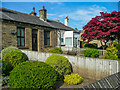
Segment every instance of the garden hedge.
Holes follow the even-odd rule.
[[[63,77],[59,75],[59,73],[53,68],[47,64],[43,62],[37,61],[27,61],[25,62],[24,62],[18,65],[10,72],[9,83],[10,88],[37,88],[45,90],[55,89],[58,83],[58,82],[63,80]]]
[[[118,51],[114,46],[114,45],[110,46],[106,49],[107,52],[105,54],[105,59],[118,60]]]
[[[12,72],[13,67],[11,66],[12,65],[7,62],[3,61],[0,60],[2,63],[2,76],[9,76],[10,72],[11,70]]]
[[[90,48],[83,51],[85,57],[90,57],[95,58],[99,57],[99,51],[96,49],[92,49]]]
[[[18,50],[18,48],[13,46],[10,46],[6,48],[1,51],[1,58],[3,59],[4,56],[12,50]]]
[[[8,62],[10,65],[11,63],[11,65],[13,68],[20,63],[24,62],[25,60],[26,62],[26,57],[24,53],[21,51],[17,50],[13,50],[11,51],[4,56],[3,61]]]
[[[55,53],[62,54],[63,53],[62,49],[58,48],[55,48],[52,50],[47,51],[50,53]]]
[[[78,75],[79,74],[73,74],[73,73],[70,75],[65,75],[65,77],[64,82],[68,84],[76,84],[74,85],[79,84],[83,82],[83,78]]]
[[[50,56],[46,59],[45,63],[46,63],[53,67],[53,69],[54,67],[56,71],[57,71],[62,75],[64,75],[71,74],[72,70],[72,69],[71,65],[69,61],[66,57],[59,55],[54,54]]]
[[[86,43],[84,47],[91,48],[95,48],[96,49],[98,47],[97,44],[93,43]]]

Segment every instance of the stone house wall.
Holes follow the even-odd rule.
[[[17,31],[17,27],[24,27],[25,29],[25,47],[19,47],[17,48],[28,50],[30,50],[31,52],[32,48],[32,30],[35,29],[37,30],[37,38],[38,42],[37,40],[38,44],[37,42],[38,50],[39,52],[44,51],[46,51],[55,47],[56,47],[57,43],[57,36],[56,29],[50,28],[39,26],[38,26],[27,24],[17,22],[13,22],[7,21],[3,20],[5,21],[2,21],[2,49],[7,47],[9,46],[13,46],[17,47],[17,33],[16,34],[12,34],[11,31],[11,30],[15,30],[16,33]],[[44,30],[49,30],[50,32],[50,46],[45,47],[44,44]]]
[[[17,36],[15,34],[11,34],[11,31],[9,30],[15,30],[16,32],[17,29],[15,25],[14,24],[2,23],[2,48],[5,48],[9,46],[13,46],[17,47]]]

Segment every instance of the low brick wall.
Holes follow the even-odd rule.
[[[74,56],[66,55],[60,54],[66,57],[70,62],[72,65],[74,74],[75,73],[77,73],[83,77],[91,78],[96,79],[98,80],[110,75],[114,74],[115,73],[120,72],[120,61],[112,60],[105,59],[91,58],[78,56]],[[40,52],[28,51],[22,50],[22,52],[23,52],[27,55],[30,60],[36,60],[45,62],[45,61],[47,58],[48,57],[53,54],[51,53],[44,53]]]

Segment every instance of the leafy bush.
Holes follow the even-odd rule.
[[[54,67],[56,71],[57,71],[62,75],[64,75],[71,74],[72,70],[72,68],[69,61],[66,57],[59,55],[54,54],[50,56],[46,59],[45,63],[46,63],[53,67],[53,69]]]
[[[97,44],[93,43],[94,44],[90,43],[86,43],[84,47],[91,48],[97,48]]]
[[[117,56],[118,51],[113,45],[109,47],[105,50],[107,51],[105,54],[105,59],[118,60],[118,54]]]
[[[8,62],[10,65],[11,63],[11,65],[13,68],[20,63],[26,61],[26,58],[24,53],[22,53],[22,51],[17,50],[13,50],[11,51],[4,56],[3,61]]]
[[[83,82],[83,78],[78,75],[79,74],[73,74],[73,73],[70,75],[66,75],[64,78],[64,82],[68,84],[79,84]]]
[[[2,75],[5,76],[9,76],[10,72],[13,68],[8,62],[2,61]]]
[[[1,51],[1,58],[3,59],[4,56],[12,50],[18,50],[18,48],[13,46],[10,46],[6,48]]]
[[[8,83],[11,89],[12,88],[39,88],[45,90],[47,90],[55,88],[57,83],[63,79],[63,77],[59,75],[59,73],[53,68],[47,64],[43,62],[37,61],[27,61],[22,63],[21,63],[14,68],[10,73],[10,77],[8,78],[10,78]]]
[[[83,53],[85,57],[91,57],[95,58],[99,57],[99,51],[96,49],[89,49],[91,48],[84,50]]]
[[[114,47],[116,47],[118,44],[118,42],[116,41],[113,42]]]
[[[84,45],[88,43],[86,41],[82,41],[82,48],[83,48],[86,46]]]
[[[63,53],[62,49],[58,48],[55,48],[52,50],[47,51],[51,53],[55,53],[62,54]]]
[[[118,50],[117,54],[119,59],[120,59],[120,44],[116,44],[116,49]]]

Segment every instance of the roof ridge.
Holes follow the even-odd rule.
[[[29,15],[29,18],[36,19],[32,21],[34,21],[35,22],[30,22],[32,23],[40,25],[42,25],[47,24],[44,26],[48,26],[54,28],[59,28],[57,29],[61,28],[59,29],[71,30],[76,32],[80,32],[78,31],[77,31],[71,27],[70,26],[66,26],[64,23],[60,22],[58,22],[54,20],[47,19],[48,21],[45,21],[41,20],[40,17],[36,16],[33,16],[29,14],[20,12],[18,11],[13,10],[1,7],[0,6],[1,12],[3,11],[3,15],[4,13],[5,12],[3,10],[7,11],[8,11],[8,15],[7,12],[5,16],[6,16],[10,18],[8,19],[15,20],[13,19],[20,21],[22,21],[18,18],[20,17],[14,18],[14,16],[12,16],[9,17],[9,14],[9,12],[13,13],[15,13],[19,15],[17,16],[21,15],[23,19],[25,18],[24,22],[26,22],[31,21],[26,18],[22,16],[25,15],[27,18]],[[56,23],[57,25],[58,23],[58,26],[51,23],[49,21]],[[41,22],[35,20],[38,20],[38,18]],[[62,26],[59,26],[60,25]]]
[[[17,11],[5,8],[1,7],[0,8],[3,9],[8,10],[14,12],[26,15],[27,15],[31,16],[33,15],[29,15],[31,14],[24,13]],[[39,17],[37,16],[33,16],[34,17]]]
[[[74,30],[76,30],[71,27],[69,26],[66,26],[64,23],[55,21],[54,20],[50,20],[53,21],[59,23],[65,26],[66,27],[70,28]],[[51,19],[47,19],[49,20]]]

